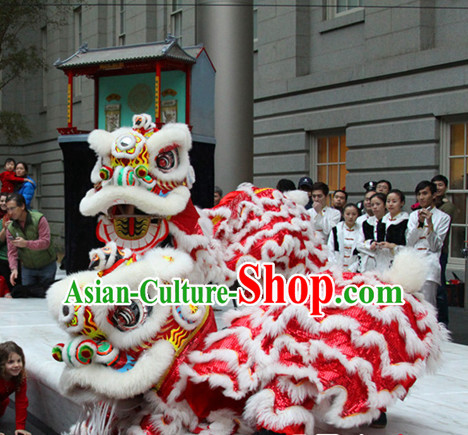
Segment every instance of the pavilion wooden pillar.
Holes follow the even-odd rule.
[[[94,128],[98,130],[99,122],[99,78],[94,76],[93,78],[94,80]]]
[[[68,128],[74,127],[73,126],[73,74],[70,70],[67,74],[68,78],[67,97],[67,123]]]
[[[161,67],[160,62],[157,62],[156,65],[155,87],[155,123],[158,127],[159,129],[160,125],[160,114],[161,92]]]

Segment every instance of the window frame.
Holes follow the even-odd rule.
[[[358,6],[351,6],[350,7],[348,3],[344,11],[338,12],[338,0],[324,0],[324,6],[325,10],[324,12],[324,16],[326,20],[330,20],[339,17],[352,13],[358,10],[362,10],[365,6],[362,6],[362,0],[358,0],[359,4]],[[347,4],[350,0],[346,0]]]
[[[254,45],[255,47],[258,41],[258,14],[259,8],[258,6],[259,0],[254,0],[253,3],[253,39]]]
[[[32,201],[31,207],[38,210],[42,209],[42,201],[43,197],[42,192],[43,189],[42,184],[42,163],[36,163],[30,165],[29,170],[30,168],[30,175],[36,183],[36,187]]]
[[[311,178],[315,181],[321,181],[326,183],[330,188],[330,194],[337,189],[341,189],[346,186],[339,186],[341,170],[343,167],[345,171],[344,177],[346,185],[346,176],[349,172],[346,167],[346,153],[348,149],[346,145],[346,130],[338,130],[340,131],[322,132],[310,132],[310,144],[309,148],[310,152],[310,166]],[[330,150],[329,140],[334,137],[338,138],[338,158],[337,162],[329,162]],[[328,141],[327,146],[327,163],[320,162],[318,153],[319,149],[319,139],[323,138],[327,138]],[[338,170],[337,187],[330,186],[329,167],[333,165],[338,165]],[[327,166],[327,180],[318,179],[319,167],[322,166]],[[344,160],[341,160],[341,154],[342,138],[345,138],[345,142],[344,146],[346,147]]]
[[[183,22],[183,8],[179,4],[179,0],[172,0],[171,13],[170,12],[171,30],[173,35],[176,39],[179,45],[182,45],[183,33],[183,28],[182,30]],[[176,28],[179,27],[179,33],[181,34],[176,34]]]
[[[468,157],[468,118],[464,117],[464,118],[445,120],[441,121],[440,126],[440,173],[446,176],[449,181],[449,185],[446,194],[450,200],[453,200],[453,194],[461,194],[468,195],[468,190],[466,182],[468,181],[468,176],[466,173]],[[450,185],[450,180],[451,176],[450,171],[450,155],[451,127],[456,124],[464,124],[465,150],[464,168],[465,172],[465,178],[464,183],[465,189],[452,189]],[[465,240],[468,240],[468,211],[465,209],[465,224],[453,223],[451,225],[450,237],[448,249],[448,263],[457,268],[464,268],[465,264],[465,260],[460,253],[460,257],[454,257],[451,255],[452,251],[452,228],[457,227],[465,227]],[[468,201],[468,197],[465,201],[465,208]]]
[[[118,27],[119,31],[118,36],[118,45],[121,46],[125,46],[126,40],[126,31],[125,27],[126,11],[126,5],[125,0],[119,0],[121,1],[117,4],[118,8]]]
[[[73,9],[73,34],[74,50],[79,49],[83,44],[83,36],[82,29],[83,31],[82,23],[83,25],[82,10],[82,6],[81,4]],[[80,76],[73,76],[73,101],[75,102],[80,100],[82,96],[82,84],[83,82],[81,74]]]
[[[46,111],[48,106],[48,98],[49,84],[47,66],[46,68],[47,63],[48,49],[47,51],[48,43],[49,38],[47,25],[41,27],[40,32],[41,43],[42,59],[43,63],[42,74],[42,111]]]

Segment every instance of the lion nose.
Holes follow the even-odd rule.
[[[62,309],[63,316],[66,317],[69,315],[70,311],[69,307],[65,305],[64,305]]]

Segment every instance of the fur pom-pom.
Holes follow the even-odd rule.
[[[91,132],[88,137],[88,141],[91,149],[95,151],[97,155],[104,156],[108,155],[110,152],[112,143],[114,138],[113,134],[106,131],[97,129]]]
[[[426,279],[428,272],[428,266],[427,257],[422,253],[412,248],[404,248],[397,253],[390,269],[383,274],[383,279],[393,284],[401,285],[408,294],[419,292]]]
[[[300,190],[291,190],[293,191],[288,191],[283,193],[285,197],[299,205],[305,206],[308,203],[309,199],[307,192]]]

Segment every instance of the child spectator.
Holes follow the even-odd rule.
[[[358,207],[354,204],[350,203],[343,208],[343,213],[344,221],[339,222],[337,226],[333,227],[328,240],[329,258],[330,262],[341,266],[346,270],[352,272],[357,272],[359,268],[359,261],[357,245],[364,242],[364,237],[360,225],[356,223],[359,213]]]
[[[16,425],[15,435],[32,435],[25,428],[26,423],[28,402],[26,392],[27,388],[26,377],[24,352],[17,344],[11,341],[8,341],[0,344],[0,417],[4,414],[9,403],[9,396],[15,391]]]
[[[22,177],[17,177],[15,173],[15,168],[16,164],[15,160],[11,158],[7,158],[4,165],[5,171],[0,174],[0,180],[2,184],[1,188],[1,192],[13,193],[17,183],[32,182],[26,178]]]
[[[34,196],[36,188],[36,184],[32,178],[28,174],[28,167],[26,163],[22,162],[16,163],[15,172],[16,176],[20,178],[25,178],[30,182],[25,182],[16,186],[15,191],[22,195],[24,198],[26,203],[27,209],[31,209],[31,202]]]
[[[421,290],[427,300],[436,308],[436,299],[437,289],[440,283],[440,279],[441,269],[439,259],[445,238],[450,226],[450,216],[435,207],[435,196],[437,189],[436,185],[432,182],[425,180],[416,185],[415,193],[421,209],[413,211],[410,215],[408,224],[407,239],[407,245],[415,248],[421,251],[425,252],[429,264],[429,268],[426,280]]]

